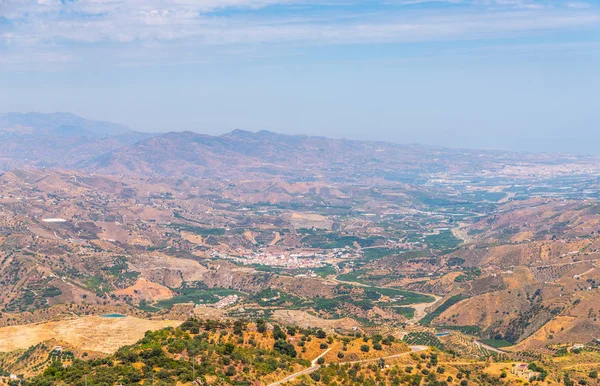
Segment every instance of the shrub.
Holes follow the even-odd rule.
[[[296,351],[293,345],[290,343],[284,340],[277,340],[274,345],[274,349],[279,352],[285,355],[287,355],[291,357],[296,357],[297,355]]]
[[[275,326],[273,330],[273,336],[275,340],[286,340],[287,336],[286,334],[279,326]]]
[[[257,321],[257,331],[260,333],[265,333],[267,329],[266,323],[264,320],[261,320]]]

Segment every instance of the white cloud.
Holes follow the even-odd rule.
[[[23,58],[21,50],[47,52],[49,46],[68,51],[75,45],[99,43],[116,44],[124,43],[135,44],[146,50],[161,49],[163,44],[177,45],[183,42],[192,46],[243,45],[267,43],[327,44],[442,41],[520,36],[537,31],[597,27],[600,23],[600,12],[597,7],[549,6],[526,0],[475,0],[459,10],[442,11],[433,6],[417,10],[392,9],[388,11],[359,12],[352,5],[352,0],[322,15],[302,12],[303,7],[291,8],[292,5],[306,5],[312,2],[297,0],[81,0],[63,3],[59,0],[0,0],[0,15],[10,20],[0,35],[0,48],[2,43]],[[283,16],[277,16],[260,10],[275,4],[288,7]],[[231,8],[247,10],[248,12],[212,15],[212,11]],[[396,5],[424,1],[420,0],[387,1],[380,3]]]

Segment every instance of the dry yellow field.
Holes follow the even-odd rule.
[[[333,221],[324,216],[314,213],[302,213],[294,212],[289,215],[289,220],[295,228],[308,228],[312,227],[320,229],[331,229]]]
[[[152,301],[156,301],[170,299],[173,297],[173,292],[167,287],[147,280],[143,278],[139,278],[135,284],[127,288],[113,292],[115,295],[122,296],[129,296],[136,300],[141,299]]]
[[[350,330],[353,328],[358,328],[359,324],[354,320],[350,318],[332,319],[325,319],[314,316],[305,311],[293,310],[276,310],[273,314],[273,319],[285,324],[296,325],[305,328],[320,328],[329,330],[340,329]]]
[[[20,349],[25,349],[42,342],[53,339],[61,341],[85,351],[99,352],[109,354],[114,352],[122,346],[133,344],[143,337],[146,331],[179,326],[182,321],[158,320],[146,320],[133,317],[115,318],[106,318],[99,316],[88,316],[66,320],[49,322],[36,324],[6,327],[0,328],[0,352],[8,352]]]

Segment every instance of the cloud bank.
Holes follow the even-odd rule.
[[[384,0],[367,2],[351,1],[253,0],[0,0],[0,63],[37,62],[45,60],[63,62],[83,57],[95,46],[116,49],[121,46],[134,47],[146,51],[159,50],[166,45],[192,47],[238,46],[280,44],[316,45],[402,43],[511,38],[552,31],[597,29],[600,24],[600,8],[591,3],[574,2],[511,0],[489,0],[432,2],[420,0]]]

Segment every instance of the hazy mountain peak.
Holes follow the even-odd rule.
[[[64,136],[114,136],[132,133],[134,131],[125,125],[102,121],[89,120],[73,114],[60,112],[52,113],[42,113],[36,112],[22,113],[8,112],[10,113],[0,114],[0,129],[11,129],[17,127],[25,127],[34,129],[37,133]]]
[[[256,132],[240,129],[235,129],[230,132],[223,135],[223,137],[234,138],[254,138],[257,134]]]

